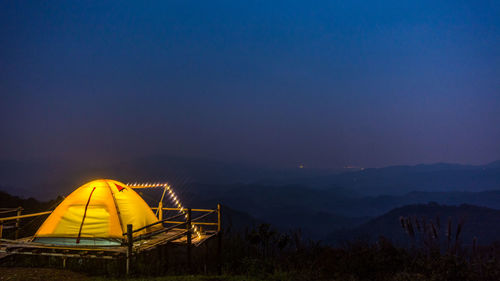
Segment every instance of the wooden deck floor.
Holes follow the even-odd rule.
[[[16,240],[0,239],[0,254],[4,257],[11,254],[40,255],[68,257],[91,258],[96,258],[111,259],[125,255],[127,251],[127,245],[115,246],[94,246],[58,245],[30,242],[32,237],[26,237],[21,239]],[[133,252],[138,253],[156,248],[157,246],[169,243],[180,244],[187,244],[186,229],[174,229],[157,235],[149,239],[134,242],[133,247]],[[206,232],[199,237],[193,234],[192,241],[192,246],[199,246],[208,239],[216,235],[216,232]]]

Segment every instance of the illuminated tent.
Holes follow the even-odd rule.
[[[77,189],[64,199],[45,221],[38,230],[34,237],[34,242],[52,244],[75,245],[117,245],[122,242],[128,224],[132,224],[135,230],[158,221],[151,209],[143,199],[131,188],[122,183],[112,180],[102,179],[87,183]],[[134,233],[135,236],[158,229],[161,225],[156,225]]]

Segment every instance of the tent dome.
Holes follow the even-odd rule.
[[[135,230],[158,221],[156,216],[144,200],[131,188],[117,181],[106,179],[100,179],[82,185],[65,198],[43,223],[34,236],[34,242],[69,245],[116,245],[122,242],[128,224],[132,224]],[[134,233],[135,236],[158,229],[161,225],[156,225]]]

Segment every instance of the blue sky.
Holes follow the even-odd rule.
[[[500,8],[499,1],[121,1],[117,2],[99,1],[4,1],[0,8],[0,158],[24,160],[39,159],[56,159],[72,161],[114,161],[154,154],[170,154],[289,168],[301,161],[311,167],[336,167],[347,165],[374,167],[397,164],[452,162],[479,164],[500,159]]]

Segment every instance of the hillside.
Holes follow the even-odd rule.
[[[315,189],[300,185],[292,185],[274,186],[255,184],[214,185],[192,184],[178,188],[180,193],[185,193],[186,200],[198,201],[203,200],[220,201],[258,217],[265,216],[271,211],[296,210],[305,211],[310,213],[325,212],[350,217],[361,217],[381,215],[395,208],[412,204],[427,203],[433,201],[441,204],[458,205],[463,203],[491,208],[500,209],[500,190],[495,190],[476,192],[411,192],[400,195],[361,196],[350,193],[344,189],[334,188],[323,190]]]
[[[0,190],[0,207],[5,208],[15,208],[20,206],[24,208],[24,213],[34,212],[47,210],[55,207],[62,199],[61,196],[55,199],[50,201],[43,202],[31,197],[26,199],[16,196],[14,196]]]
[[[457,206],[440,205],[435,203],[423,204],[410,205],[395,209],[381,216],[374,218],[359,226],[351,229],[346,229],[332,233],[328,237],[327,241],[334,243],[356,239],[375,241],[379,236],[383,236],[400,245],[408,245],[411,240],[403,228],[400,221],[401,217],[410,217],[414,224],[415,232],[418,232],[415,221],[417,218],[421,227],[424,221],[428,226],[431,223],[435,226],[440,240],[445,242],[445,236],[447,229],[448,222],[451,218],[452,226],[452,238],[456,233],[458,223],[463,222],[463,227],[461,231],[460,239],[463,244],[472,244],[473,238],[477,237],[479,243],[484,245],[489,244],[495,241],[500,241],[500,232],[498,225],[500,218],[500,210],[493,209],[464,204]]]

